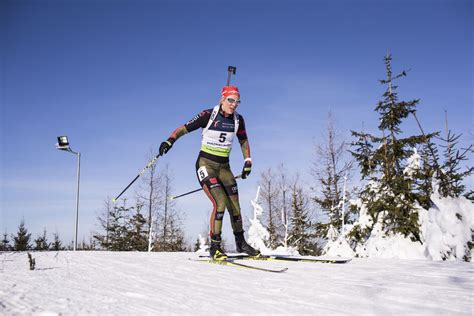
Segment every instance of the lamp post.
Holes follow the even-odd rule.
[[[79,202],[79,198],[80,176],[80,160],[81,154],[80,152],[76,152],[71,149],[69,145],[68,137],[66,136],[61,136],[57,137],[58,142],[56,145],[56,149],[66,151],[74,154],[77,155],[77,184],[76,207],[75,230],[74,241],[73,250],[76,251],[77,245],[78,224]]]

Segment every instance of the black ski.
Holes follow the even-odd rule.
[[[284,272],[288,270],[288,268],[274,269],[259,267],[244,264],[235,262],[236,259],[230,258],[222,260],[211,260],[193,259],[189,258],[189,260],[194,261],[209,263],[211,263],[221,265],[231,266],[248,269],[257,270],[267,272],[280,273]],[[202,258],[206,258],[205,256],[199,256]]]
[[[305,257],[301,256],[279,255],[267,255],[251,256],[244,254],[238,254],[234,255],[228,255],[228,258],[234,260],[279,260],[283,261],[304,262],[324,263],[337,264],[344,264],[349,262],[353,259],[335,258],[325,258]],[[208,256],[201,255],[200,258],[208,258]]]

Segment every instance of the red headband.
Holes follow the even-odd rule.
[[[223,97],[226,97],[230,95],[238,95],[240,98],[240,94],[238,88],[239,87],[233,86],[226,86],[222,88],[222,92],[221,93]]]

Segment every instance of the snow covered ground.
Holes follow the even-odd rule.
[[[192,253],[85,252],[32,252],[36,262],[36,270],[30,272],[26,253],[11,253],[0,253],[0,315],[25,314],[46,315],[69,314],[175,314],[206,315],[218,313],[235,314],[246,314],[331,315],[335,314],[366,315],[473,315],[474,267],[473,263],[457,262],[438,262],[422,260],[382,259],[354,259],[350,263],[342,265],[315,263],[260,261],[244,261],[257,266],[288,267],[288,272],[278,274],[198,262],[187,260],[197,255]]]

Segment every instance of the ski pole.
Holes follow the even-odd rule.
[[[173,200],[174,200],[181,197],[197,192],[203,190],[203,188],[198,188],[200,189],[196,189],[192,191],[190,191],[186,193],[175,196],[173,196],[168,199]],[[238,179],[242,177],[242,175],[237,175],[239,176],[235,176],[234,179]]]
[[[138,178],[144,174],[147,169],[153,165],[160,156],[160,154],[159,154],[154,158],[152,159],[138,175],[130,182],[127,186],[117,197],[112,200],[113,203],[115,203],[120,196],[135,182]]]
[[[231,85],[230,84],[231,74],[235,75],[236,73],[236,67],[234,66],[228,66],[228,71],[227,86]]]

